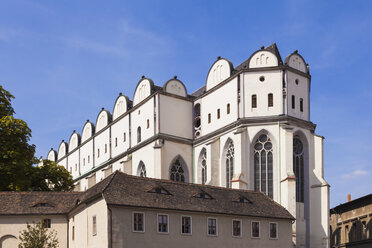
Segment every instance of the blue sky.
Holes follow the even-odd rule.
[[[325,137],[325,178],[331,185],[331,207],[345,202],[347,193],[351,193],[353,199],[372,192],[369,182],[372,174],[371,154],[372,126],[372,1],[173,1],[46,1],[0,0],[0,83],[16,97],[13,104],[17,117],[26,120],[33,132],[32,142],[37,146],[37,156],[45,156],[51,147],[57,149],[62,139],[68,140],[73,130],[81,131],[84,122],[88,119],[95,121],[102,106],[111,111],[117,95],[122,92],[132,98],[134,88],[142,75],[152,78],[156,84],[161,85],[175,75],[186,84],[189,94],[203,85],[209,68],[217,56],[227,57],[236,66],[262,46],[276,42],[283,58],[297,48],[309,64],[312,76],[311,103],[311,120],[318,125],[316,132]]]

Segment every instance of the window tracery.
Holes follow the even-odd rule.
[[[225,158],[226,160],[226,187],[229,188],[231,187],[231,181],[233,177],[234,169],[234,146],[233,141],[230,141],[227,147],[226,152]]]
[[[295,137],[293,140],[293,169],[295,174],[296,180],[296,201],[299,202],[304,202],[304,149],[303,144],[299,138]]]
[[[170,172],[170,180],[176,181],[185,182],[185,172],[182,165],[180,161],[180,159],[176,159],[171,167]]]
[[[255,191],[260,191],[264,193],[273,199],[273,146],[270,138],[266,134],[262,134],[256,141],[254,147],[254,187]]]

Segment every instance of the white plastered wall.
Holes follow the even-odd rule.
[[[111,126],[111,137],[112,157],[114,157],[128,150],[129,146],[129,115],[126,115],[126,116],[115,123]],[[124,142],[124,132],[126,137]],[[117,138],[117,147],[115,141]]]
[[[6,243],[0,244],[0,248],[2,244],[2,248],[17,248],[20,241],[18,238],[20,234],[20,232],[27,229],[27,223],[40,222],[44,218],[51,219],[51,229],[47,230],[55,230],[57,233],[57,238],[59,242],[59,248],[68,248],[67,243],[67,217],[63,215],[49,215],[45,216],[37,215],[0,215],[0,239],[6,235],[11,235],[17,238],[17,239],[12,238],[6,241]]]
[[[249,64],[249,68],[256,68],[269,67],[278,66],[278,60],[276,56],[272,53],[267,51],[262,50],[264,51],[259,51],[254,54],[251,59]]]
[[[213,92],[205,96],[201,100],[201,132],[202,136],[214,131],[231,123],[237,120],[238,116],[237,99],[237,79],[236,77],[230,81]],[[227,114],[227,104],[230,104],[230,114]],[[212,122],[208,123],[208,114],[211,114],[211,121]],[[220,119],[217,118],[217,112],[220,108]]]
[[[244,105],[243,108],[243,112],[245,113],[244,117],[254,117],[263,116],[278,115],[283,113],[282,81],[282,72],[278,70],[278,71],[247,72],[243,76],[243,86],[241,89],[241,94],[244,98],[242,101]],[[273,94],[273,106],[271,107],[268,106],[268,94]],[[252,95],[257,95],[257,107],[255,108],[252,107]],[[260,77],[264,77],[264,81],[260,81]]]
[[[72,173],[73,178],[75,178],[79,176],[80,175],[79,156],[79,149],[76,150],[68,155],[67,160],[68,158],[68,171],[71,171]]]
[[[133,175],[136,175],[137,173],[138,166],[141,160],[145,165],[146,169],[146,176],[149,177],[154,178],[155,176],[155,166],[154,156],[155,158],[154,150],[155,142],[151,142],[151,143],[135,151],[131,154],[132,162],[132,168],[131,170]]]
[[[220,59],[215,62],[211,68],[207,77],[206,88],[207,91],[211,89],[223,81],[231,76],[231,70],[230,65],[228,61],[224,59]]]
[[[81,247],[97,248],[108,247],[108,214],[106,202],[102,199],[100,199],[85,205],[87,206],[80,210],[76,210],[70,213],[69,220],[69,248],[83,248]],[[93,236],[93,216],[96,216],[97,230],[97,234]],[[74,239],[72,241],[72,232],[73,226],[75,230]]]
[[[160,133],[162,133],[180,137],[189,139],[193,139],[192,120],[192,102],[185,100],[173,97],[159,94],[159,99],[160,111],[159,109],[160,117]]]
[[[80,161],[81,175],[85,174],[93,168],[93,139],[90,140],[80,147]],[[84,162],[85,160],[85,164],[84,166]]]
[[[309,109],[310,111],[309,100],[309,88],[310,80],[307,78],[291,71],[286,71],[287,77],[287,98],[288,114],[297,118],[303,119],[308,121],[310,120],[310,116]],[[295,97],[295,109],[292,108],[292,95],[296,96]],[[303,100],[303,112],[300,111],[300,101],[301,97]],[[296,79],[298,80],[298,84],[296,84]]]
[[[141,142],[151,137],[155,134],[154,125],[154,113],[155,109],[154,104],[154,97],[152,97],[145,102],[140,106],[130,113],[131,117],[131,146],[133,147],[138,144],[137,139],[137,128],[141,126]],[[147,129],[147,120],[149,120],[149,126]]]

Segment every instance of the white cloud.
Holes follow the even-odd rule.
[[[369,172],[368,171],[362,170],[356,169],[358,170],[355,170],[348,174],[343,174],[340,176],[344,179],[354,179],[360,176],[364,176],[369,174]]]

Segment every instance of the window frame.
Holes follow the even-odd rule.
[[[92,236],[97,236],[97,217],[98,216],[94,215],[92,217]]]
[[[208,113],[208,124],[211,123],[211,113]]]
[[[181,223],[180,227],[181,229],[180,231],[181,235],[185,235],[190,236],[192,235],[192,216],[186,215],[181,215],[181,220],[180,224]],[[190,233],[183,233],[183,219],[184,217],[189,218],[190,218]]]
[[[261,237],[261,228],[260,221],[255,221],[251,221],[251,238],[256,239],[260,239]],[[258,233],[258,237],[254,237],[253,234],[253,223],[255,223],[253,222],[258,223],[258,229],[259,227]]]
[[[278,223],[276,222],[269,222],[269,235],[269,239],[278,239],[279,235],[278,233],[279,229],[278,231],[279,227],[278,229]],[[270,227],[271,224],[275,224],[276,226],[276,237],[271,237],[271,228],[270,230],[271,226]]]
[[[132,213],[132,232],[137,233],[144,233],[145,231],[145,214],[144,212],[134,211]],[[143,216],[143,231],[140,231],[134,230],[134,215],[137,214],[142,214]]]
[[[235,238],[242,238],[242,232],[243,234],[242,227],[242,219],[232,219],[232,237]],[[240,222],[240,234],[239,236],[235,236],[234,233],[234,221]]]
[[[43,219],[42,223],[43,227],[48,229],[51,228],[51,219],[50,218],[47,218]]]
[[[256,94],[252,94],[251,97],[251,106],[252,110],[253,108],[257,108],[257,95]]]
[[[220,109],[217,109],[217,119],[220,119],[221,115],[220,114]]]
[[[230,113],[230,103],[228,103],[227,106],[227,112],[226,110],[228,116]]]
[[[269,93],[268,96],[268,105],[269,109],[270,107],[274,107],[274,98],[273,93]]]
[[[218,218],[216,217],[207,217],[207,226],[206,224],[207,228],[207,236],[212,237],[217,237],[218,235]],[[209,234],[209,220],[211,219],[215,219],[216,221],[216,234]]]
[[[157,216],[157,227],[156,225],[157,233],[160,234],[169,234],[169,225],[170,219],[168,214],[158,213]],[[162,216],[167,216],[167,232],[160,232],[159,229],[159,218],[160,214]]]

